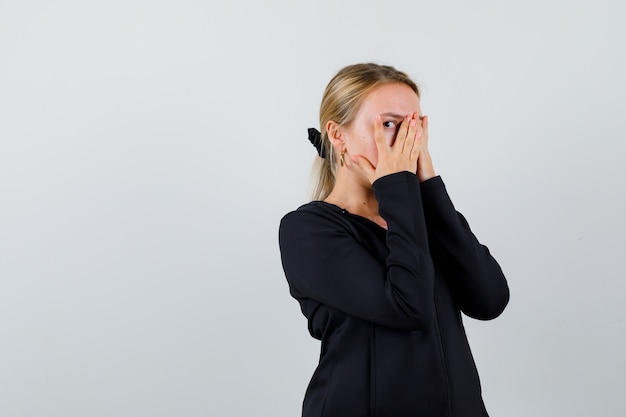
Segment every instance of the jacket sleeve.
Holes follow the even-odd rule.
[[[440,177],[436,177],[421,183],[421,189],[432,254],[436,258],[435,262],[443,268],[459,308],[467,315],[474,318],[485,320],[494,318],[501,314],[509,300],[509,289],[501,268],[485,246],[480,243],[471,231],[466,219],[456,211]]]
[[[293,296],[297,299],[311,299],[352,316],[380,325],[403,330],[423,329],[431,325],[434,314],[434,271],[429,249],[418,179],[414,174],[403,172],[382,177],[372,185],[379,203],[379,212],[387,222],[386,242],[389,252],[384,261],[369,251],[345,222],[305,210],[299,210],[288,214],[282,219],[279,232],[279,241],[283,266]]]

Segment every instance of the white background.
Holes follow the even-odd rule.
[[[480,240],[488,245],[508,276],[512,297],[502,317],[492,322],[465,321],[482,380],[485,401],[492,416],[625,416],[626,310],[624,302],[625,199],[626,3],[620,0],[570,1],[222,1],[48,1],[0,0],[0,417],[167,416],[296,416],[320,350],[282,276],[276,231],[281,216],[306,201],[309,169],[316,153],[306,139],[306,129],[317,124],[319,102],[326,83],[344,65],[366,61],[391,64],[413,76],[423,89],[422,108],[430,117],[430,141],[434,161],[458,209],[465,214]]]

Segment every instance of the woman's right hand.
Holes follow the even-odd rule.
[[[380,115],[376,116],[374,124],[374,137],[378,154],[378,161],[375,167],[368,159],[361,155],[355,155],[352,159],[355,163],[365,174],[372,185],[378,179],[384,176],[395,173],[405,171],[409,171],[416,175],[417,167],[417,163],[421,148],[421,142],[423,138],[423,133],[422,124],[417,113],[413,113],[405,116],[396,135],[395,139],[391,145],[387,143],[384,132],[384,128],[382,124],[382,119]]]

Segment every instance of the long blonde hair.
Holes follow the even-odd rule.
[[[319,120],[323,147],[325,152],[326,158],[316,157],[313,165],[311,191],[311,199],[316,200],[323,200],[329,195],[335,184],[337,165],[333,147],[327,135],[326,126],[329,121],[333,121],[340,125],[347,126],[353,119],[363,100],[372,89],[382,84],[391,83],[402,83],[410,87],[419,97],[420,93],[418,86],[404,73],[390,66],[381,65],[372,63],[363,63],[348,66],[343,68],[331,79],[324,92],[321,103]]]

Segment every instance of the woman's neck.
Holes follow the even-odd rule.
[[[338,177],[333,189],[329,195],[324,201],[343,208],[352,213],[370,219],[374,222],[374,218],[379,217],[378,210],[378,202],[372,189],[368,184],[364,184],[345,178]]]

